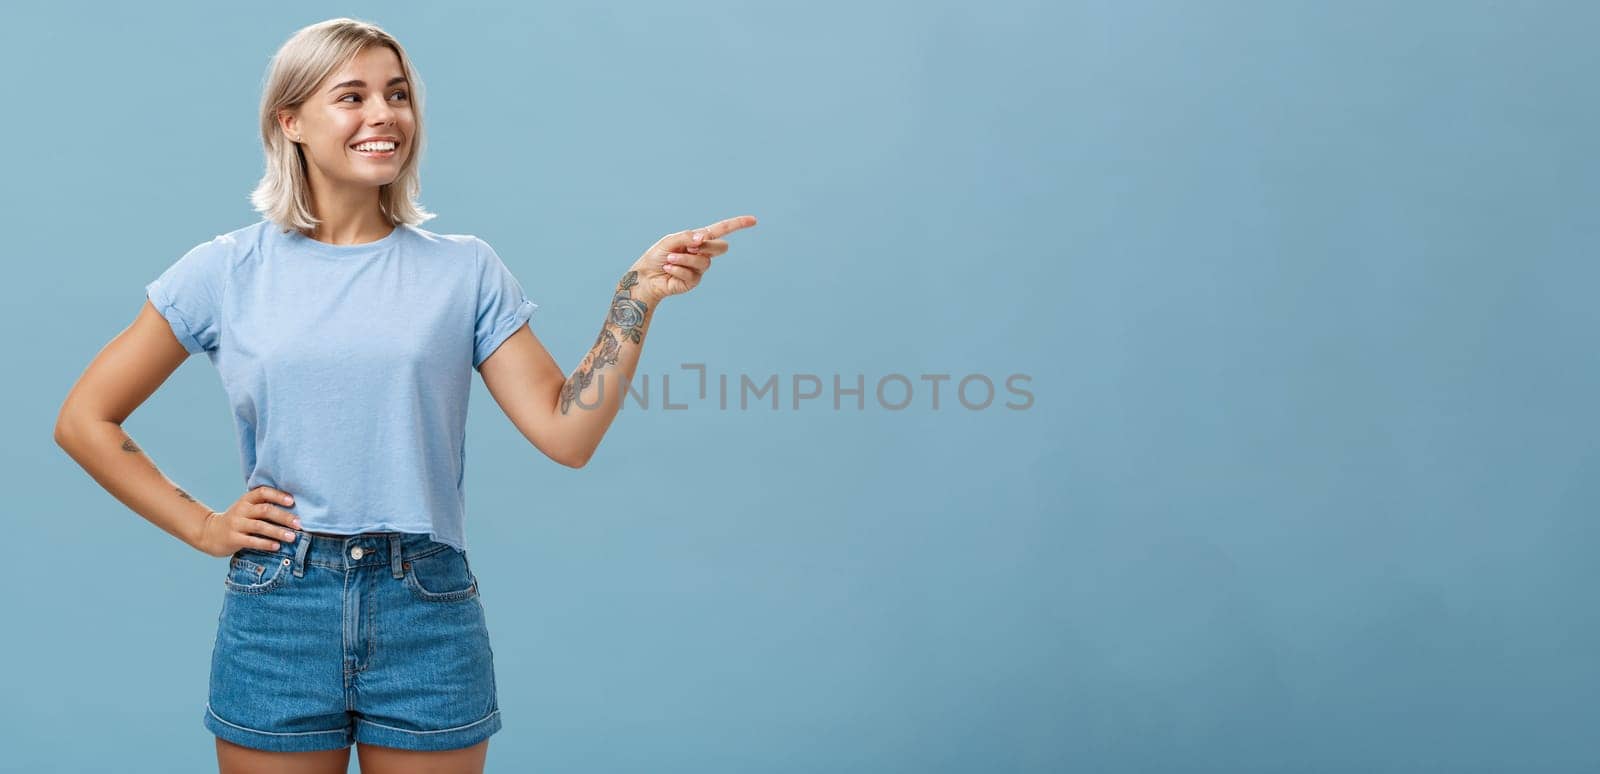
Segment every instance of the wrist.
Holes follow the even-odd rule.
[[[189,544],[197,550],[204,552],[206,543],[205,538],[213,520],[221,516],[221,512],[212,511],[208,511],[191,529],[188,539]]]
[[[640,281],[639,277],[646,271],[641,263],[631,268],[618,283],[617,295],[623,295],[644,305],[646,315],[652,313],[656,307],[666,296],[653,293],[648,290],[649,283]]]

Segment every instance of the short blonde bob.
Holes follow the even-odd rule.
[[[254,209],[286,230],[293,228],[312,233],[319,222],[311,206],[311,190],[301,147],[285,136],[277,118],[278,111],[295,109],[313,95],[318,85],[367,47],[381,44],[394,50],[410,86],[409,102],[414,112],[412,148],[394,182],[380,187],[379,207],[392,226],[422,223],[435,217],[414,200],[420,191],[419,166],[424,143],[423,88],[403,47],[394,37],[374,24],[348,18],[335,18],[301,28],[282,45],[271,61],[260,103],[260,127],[265,155],[265,173],[250,197]]]

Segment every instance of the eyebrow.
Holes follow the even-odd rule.
[[[329,89],[330,92],[347,87],[355,87],[366,88],[366,83],[361,80],[349,80],[337,84]],[[389,81],[385,86],[392,86],[401,83],[406,82],[406,78],[402,76],[397,76]]]

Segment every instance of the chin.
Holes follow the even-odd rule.
[[[377,176],[370,176],[354,175],[347,179],[352,185],[361,185],[371,187],[376,187],[393,184],[398,178],[398,174],[393,175]]]

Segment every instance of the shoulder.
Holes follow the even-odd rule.
[[[485,240],[475,234],[455,233],[439,233],[412,225],[406,227],[421,243],[433,246],[429,251],[450,257],[452,263],[459,261],[472,268],[472,273],[480,277],[503,265],[494,248]]]
[[[202,263],[216,271],[229,271],[246,257],[257,252],[265,240],[270,237],[269,229],[277,227],[269,221],[264,220],[215,235],[210,239],[194,244],[183,258],[195,263]]]
[[[253,253],[271,224],[260,222],[218,234],[197,243],[193,243],[175,260],[171,260],[161,279],[161,284],[225,284],[226,279],[245,257]]]
[[[443,233],[436,232],[413,225],[405,225],[404,227],[416,237],[422,244],[435,246],[442,251],[451,251],[465,253],[478,253],[488,245],[477,236],[469,234]]]

